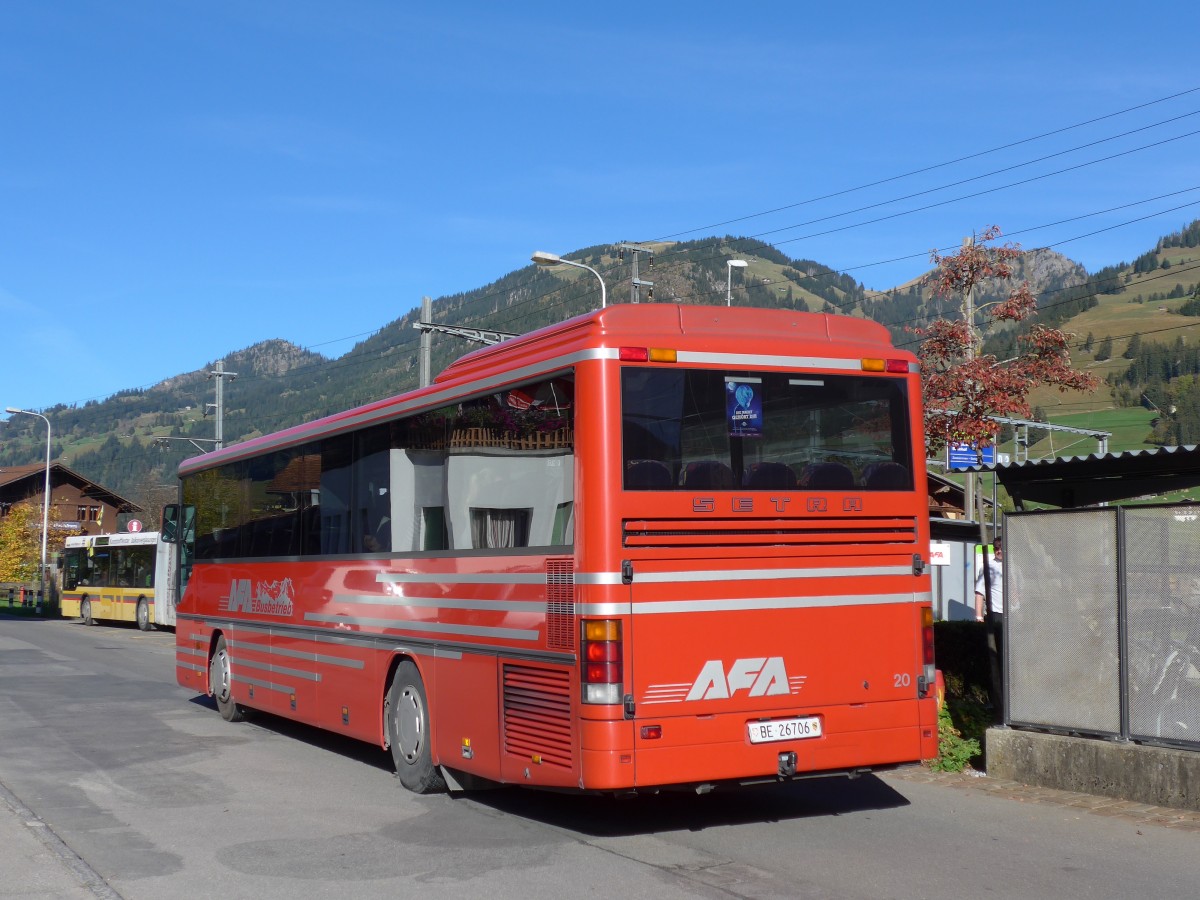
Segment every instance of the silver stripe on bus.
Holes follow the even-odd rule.
[[[465,635],[483,637],[494,637],[532,641],[538,637],[538,632],[533,629],[522,629],[480,626],[468,626],[398,619],[384,619],[339,615],[330,615],[314,613],[305,613],[305,620],[330,623],[337,625],[355,625],[432,633]]]
[[[365,664],[360,660],[322,654],[306,651],[271,646],[266,643],[253,640],[241,636],[237,642],[238,648],[251,648],[258,652],[308,661],[342,666],[350,668],[363,669]],[[273,633],[263,637],[283,637]]]
[[[826,608],[917,603],[931,600],[931,594],[925,593],[836,595],[795,597],[732,598],[709,600],[650,601],[631,604],[631,614],[635,616],[650,614],[756,610],[765,609],[791,609]]]
[[[661,583],[680,582],[766,580],[851,577],[894,576],[912,575],[912,565],[892,566],[783,569],[685,571],[669,572],[638,572],[635,567],[634,583]]]
[[[540,598],[523,601],[461,600],[443,597],[406,597],[371,594],[360,595],[352,594],[340,594],[333,597],[333,602],[386,606],[498,611],[521,612],[544,612],[545,600]]]
[[[605,603],[575,603],[575,611],[578,615],[602,617],[609,617],[630,615],[632,610],[632,604],[628,602],[609,602]]]
[[[861,358],[833,358],[767,355],[739,353],[726,353],[680,350],[677,354],[677,364],[695,363],[732,366],[742,368],[764,366],[794,368],[816,368],[862,372]]]
[[[258,679],[238,676],[238,682],[247,684],[282,693],[291,693],[295,690],[292,686],[280,685]]]
[[[653,572],[638,571],[635,564],[633,583],[663,583],[678,582],[682,583],[707,581],[718,582],[752,580],[778,580],[837,577],[900,576],[913,574],[910,565],[846,568],[846,567],[814,569],[720,570],[697,571],[693,570]],[[576,572],[573,578],[575,584],[604,585],[616,585],[623,584],[621,572],[606,572],[580,573]]]
[[[207,652],[203,649],[197,648],[177,647],[176,650],[177,655],[182,654],[191,655],[206,658],[207,660]]]
[[[447,659],[457,659],[464,655],[498,656],[570,666],[576,665],[574,653],[520,648],[508,645],[453,642],[435,636],[427,638],[381,632],[354,632],[339,630],[347,620],[341,620],[332,628],[326,625],[309,625],[298,623],[273,623],[268,626],[246,621],[235,621],[228,618],[181,614],[185,620],[202,623],[214,629],[223,631],[232,645],[234,630],[285,636],[291,639],[347,647],[361,648],[372,652],[397,653],[409,652],[419,656],[444,654]],[[388,619],[388,627],[395,624]]]
[[[604,617],[628,615],[662,614],[769,609],[831,608],[880,604],[897,604],[931,602],[932,595],[928,592],[916,593],[794,597],[741,598],[735,599],[658,601],[577,604],[575,610],[578,615]]]
[[[352,659],[284,648],[271,647],[269,651],[271,655],[279,655],[314,662],[339,666],[356,669],[363,669],[365,664],[362,660]]]
[[[472,574],[448,573],[443,574],[433,573],[381,573],[376,576],[377,583],[451,584],[545,584],[547,580],[545,572],[537,573],[494,573]]]
[[[239,669],[246,667],[268,671],[274,673],[289,675],[310,681],[321,682],[321,675],[318,673],[278,666],[273,663],[255,660],[249,660],[240,656],[236,661],[236,665]]]
[[[206,672],[206,667],[188,664],[177,660],[176,665],[177,668],[181,668],[198,673],[202,673]]]
[[[573,576],[574,584],[599,585],[619,585],[623,583],[621,572],[576,572]]]

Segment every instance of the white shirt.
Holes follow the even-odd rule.
[[[1003,568],[1002,561],[997,559],[994,555],[988,554],[988,564],[991,592],[989,598],[992,613],[1003,614],[1004,610],[1003,591]],[[976,579],[975,588],[976,593],[986,595],[983,569],[981,567]]]

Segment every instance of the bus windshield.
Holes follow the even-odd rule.
[[[629,366],[622,370],[622,404],[624,488],[628,490],[795,489],[914,490],[906,380],[883,376],[763,371],[725,371]]]

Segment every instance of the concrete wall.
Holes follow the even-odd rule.
[[[1101,795],[1153,805],[1200,811],[1200,753],[1121,742],[1015,730],[993,727],[986,732],[987,771],[990,776],[1043,787]]]

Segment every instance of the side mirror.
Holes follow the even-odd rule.
[[[170,504],[163,507],[161,522],[161,540],[166,543],[179,543],[179,534],[180,508],[178,504]]]

